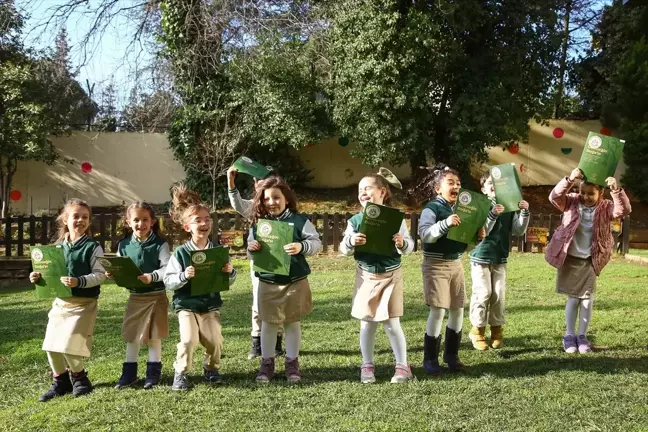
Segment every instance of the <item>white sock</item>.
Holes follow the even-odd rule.
[[[162,344],[161,346],[162,341],[159,339],[150,339],[148,342],[148,362],[161,362],[162,352]]]
[[[261,350],[263,358],[274,358],[275,356],[276,341],[277,341],[278,324],[274,324],[266,322],[262,322],[261,327]]]
[[[375,346],[376,330],[378,326],[378,322],[373,322],[361,320],[360,323],[360,347],[363,363],[369,363],[373,364],[374,360],[374,350]]]
[[[578,311],[580,300],[579,298],[568,296],[566,305],[565,309],[566,325],[566,335],[575,336],[575,328]]]
[[[594,295],[587,299],[582,299],[580,303],[579,322],[579,328],[578,335],[586,335],[591,319],[593,309]]]
[[[407,346],[405,336],[401,326],[399,318],[392,318],[384,322],[384,327],[394,353],[396,363],[400,364],[407,365]]]
[[[127,342],[126,347],[126,362],[129,363],[135,363],[138,361],[138,357],[140,349],[140,344],[135,342]]]
[[[448,328],[457,332],[461,332],[463,324],[464,316],[464,311],[463,307],[458,309],[450,309],[448,315],[448,319],[447,324]]]
[[[441,333],[443,319],[445,315],[445,309],[432,306],[430,306],[430,310],[429,315],[427,320],[426,331],[427,335],[431,337],[438,337]]]
[[[284,329],[284,333],[286,352],[286,358],[294,359],[298,358],[300,349],[301,341],[301,329],[300,322],[294,322],[289,324],[285,324]],[[278,329],[275,329],[275,340],[276,338],[276,333]]]

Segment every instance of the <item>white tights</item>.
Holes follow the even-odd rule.
[[[286,358],[294,359],[298,357],[301,343],[301,329],[300,322],[295,322],[288,324],[284,324],[284,333],[286,352]],[[279,325],[266,322],[262,322],[261,327],[261,350],[263,358],[275,358],[275,350]]]
[[[592,294],[589,299],[584,299],[568,296],[565,309],[566,323],[566,335],[576,335],[575,330],[577,315],[579,318],[579,324],[578,335],[586,335],[591,319],[593,308],[594,297]]]
[[[383,322],[383,326],[390,342],[395,357],[396,363],[407,364],[406,339],[398,318],[392,318]],[[363,363],[374,363],[374,352],[376,332],[379,323],[361,320],[360,324],[360,347],[363,360]]]
[[[432,306],[430,306],[430,310],[427,322],[426,331],[427,335],[431,337],[438,337],[441,333],[443,319],[445,315],[445,309]],[[459,333],[462,329],[464,315],[464,308],[459,308],[457,309],[449,309],[447,324],[447,327]]]

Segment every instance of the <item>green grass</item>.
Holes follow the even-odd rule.
[[[630,249],[628,253],[628,254],[638,256],[645,258],[648,258],[648,250],[642,249]]]
[[[393,372],[392,357],[386,336],[379,331],[376,350],[378,384],[364,387],[359,382],[358,322],[350,317],[350,300],[354,275],[352,258],[312,258],[314,312],[303,320],[302,362],[304,382],[299,385],[287,385],[281,377],[266,387],[253,382],[258,362],[247,360],[251,294],[246,261],[236,262],[240,277],[231,291],[225,294],[222,315],[224,339],[223,372],[228,383],[217,389],[202,383],[196,371],[193,390],[180,395],[170,390],[173,360],[178,339],[177,322],[171,313],[171,335],[163,345],[165,384],[149,392],[140,388],[117,391],[112,388],[120,374],[124,353],[120,332],[126,293],[115,286],[106,286],[102,291],[92,358],[86,364],[96,390],[92,395],[75,399],[67,395],[44,404],[36,401],[51,383],[46,358],[40,348],[47,320],[48,302],[35,299],[33,292],[19,291],[0,293],[0,430],[129,430],[261,430],[265,431],[340,430],[390,431],[395,430],[648,430],[648,365],[647,346],[648,298],[646,268],[618,259],[609,264],[599,281],[590,335],[598,349],[594,354],[569,356],[561,352],[564,297],[553,292],[555,271],[545,264],[541,255],[514,255],[509,265],[508,322],[503,351],[474,352],[465,338],[459,355],[469,367],[465,373],[432,378],[422,372],[422,341],[427,313],[422,297],[419,254],[405,258],[406,308],[403,324],[417,381],[402,386],[388,383]],[[200,347],[194,369],[200,369]],[[141,350],[140,365],[145,362],[145,349]],[[464,324],[464,336],[469,327],[467,318]]]

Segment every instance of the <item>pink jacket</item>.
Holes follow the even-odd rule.
[[[550,195],[549,200],[555,207],[563,213],[562,222],[553,235],[545,253],[545,260],[554,267],[559,268],[563,265],[570,245],[580,222],[579,204],[581,200],[578,193],[568,193],[574,183],[566,177],[555,186]],[[599,200],[595,207],[592,237],[592,264],[597,277],[610,260],[615,245],[611,231],[611,220],[628,215],[631,211],[631,206],[628,198],[622,188],[611,192],[613,201],[606,199]]]

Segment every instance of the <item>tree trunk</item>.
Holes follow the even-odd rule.
[[[216,210],[216,198],[217,194],[216,185],[217,177],[213,175],[211,176],[212,184],[212,199],[211,208],[212,212]]]
[[[450,149],[446,140],[447,134],[447,108],[446,106],[450,95],[450,91],[448,87],[445,87],[441,98],[439,110],[434,120],[434,141],[433,156],[436,163],[441,163],[450,164]]]
[[[14,175],[17,169],[17,160],[12,158],[7,158],[5,163],[0,159],[0,199],[2,206],[0,213],[0,218],[7,218],[10,208],[10,194],[13,178]]]
[[[427,164],[427,157],[426,152],[422,149],[417,149],[410,154],[410,158],[409,162],[411,171],[411,183],[414,185],[421,181],[427,173],[427,171],[425,168]]]
[[[566,70],[566,64],[569,44],[570,30],[570,19],[572,8],[572,0],[567,0],[565,5],[564,28],[562,46],[559,62],[558,80],[553,116],[554,118],[558,118],[563,115],[562,108],[564,92],[564,82]]]

